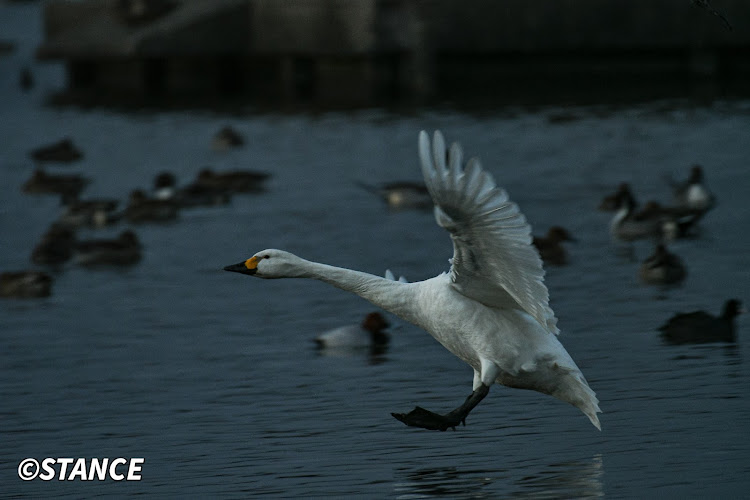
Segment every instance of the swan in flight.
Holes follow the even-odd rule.
[[[407,283],[348,269],[305,260],[285,251],[274,249],[263,250],[244,261],[223,269],[263,278],[313,278],[356,294],[385,310],[424,329],[446,348],[474,369],[473,391],[461,405],[448,413],[440,414],[418,407],[407,413],[391,413],[406,425],[441,431],[464,424],[468,414],[485,398],[494,382],[510,387],[536,390],[577,406],[599,430],[598,400],[578,367],[557,338],[557,319],[548,304],[548,291],[543,282],[544,273],[539,255],[531,243],[531,228],[517,206],[474,157],[464,165],[460,144],[452,143],[446,159],[446,145],[441,133],[436,131],[431,145],[428,133],[419,133],[419,154],[424,180],[433,200],[436,222],[450,233],[454,250],[450,271],[424,281]]]

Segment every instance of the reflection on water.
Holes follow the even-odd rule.
[[[556,498],[600,498],[604,497],[603,482],[604,472],[601,455],[595,455],[589,462],[571,462],[552,464],[533,475],[525,477],[517,482],[520,490],[513,494],[512,498],[531,498],[535,499]]]
[[[399,499],[425,498],[434,497],[463,498],[482,498],[486,496],[485,490],[502,475],[502,471],[485,471],[461,470],[455,467],[444,467],[440,468],[425,468],[412,471],[408,470],[397,470],[394,491]]]
[[[375,345],[368,347],[318,347],[317,352],[321,357],[342,358],[352,358],[350,357],[365,359],[369,365],[375,365],[383,363],[387,361],[388,345]]]
[[[542,467],[532,465],[526,468],[524,477],[517,477],[511,469],[470,470],[457,467],[425,468],[414,470],[405,469],[397,470],[394,491],[396,498],[405,499],[432,498],[436,497],[464,499],[499,498],[546,499],[569,498],[591,499],[604,497],[603,478],[604,473],[601,455],[595,455],[591,460],[555,463]]]

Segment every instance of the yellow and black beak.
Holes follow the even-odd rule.
[[[231,265],[224,267],[224,271],[229,271],[236,272],[244,274],[252,275],[256,274],[257,270],[258,259],[257,257],[253,257],[243,262]]]

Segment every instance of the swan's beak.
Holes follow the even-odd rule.
[[[258,260],[255,256],[242,262],[224,267],[224,271],[229,271],[236,272],[244,274],[252,275],[256,274],[257,270],[257,264]]]

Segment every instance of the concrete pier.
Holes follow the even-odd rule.
[[[442,0],[52,0],[44,9],[45,39],[38,52],[40,57],[66,61],[70,91],[107,93],[148,98],[187,97],[244,98],[266,102],[371,104],[410,101],[463,93],[502,92],[504,87],[560,79],[612,81],[624,76],[664,76],[687,80],[694,78],[750,78],[750,3],[745,0],[714,0],[713,4],[735,27],[729,31],[717,17],[685,0]]]

